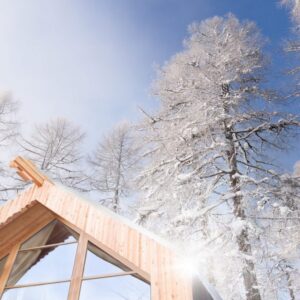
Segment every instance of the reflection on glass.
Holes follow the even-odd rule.
[[[88,246],[87,256],[86,259],[84,272],[84,276],[100,275],[114,273],[119,273],[125,271],[131,271],[130,269],[121,263],[117,260],[106,253],[91,243],[89,243]]]
[[[20,249],[22,250],[34,247],[42,246],[47,245],[54,244],[58,243],[75,241],[78,237],[78,235],[73,231],[69,228],[61,223],[55,220],[49,224],[26,241],[23,243]]]
[[[104,300],[151,300],[150,291],[150,285],[130,275],[120,276],[115,277],[92,280],[83,280],[82,284],[80,296],[80,300],[95,300],[99,299]]]
[[[70,283],[69,282],[65,283],[52,284],[39,286],[19,288],[5,290],[3,297],[2,295],[2,300],[66,300],[68,296],[68,291]]]
[[[7,285],[8,286],[39,282],[44,282],[61,280],[70,279],[74,263],[77,244],[70,244],[56,247],[46,248],[38,250],[23,251],[19,252],[10,275]]]
[[[7,258],[7,256],[3,258],[0,260],[0,277],[4,268],[5,263]]]

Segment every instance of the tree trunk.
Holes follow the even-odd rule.
[[[119,149],[117,161],[117,176],[114,190],[113,207],[113,211],[117,213],[119,212],[120,208],[120,198],[119,200],[120,194],[120,186],[121,172],[121,168],[123,156],[124,137],[122,137],[119,147]]]
[[[296,300],[294,292],[292,286],[292,280],[291,280],[289,272],[287,271],[286,273],[288,285],[288,289],[291,300]]]
[[[233,125],[227,125],[227,121],[224,121],[224,127],[225,135],[229,148],[226,152],[229,168],[231,171],[230,175],[229,180],[230,187],[235,196],[233,197],[234,215],[237,219],[245,220],[246,218],[245,211],[243,205],[243,197],[241,193],[240,184],[240,179],[235,175],[238,175],[237,155],[234,140]],[[246,295],[246,300],[261,300],[260,292],[259,292],[255,268],[252,258],[252,251],[251,246],[249,240],[248,229],[246,226],[237,237],[237,241],[239,250],[243,256],[244,263],[242,269],[244,283]],[[230,88],[228,84],[222,84],[222,90],[224,99],[223,100],[223,104],[225,113],[229,113],[229,110],[226,103],[226,99],[229,95],[229,88]]]
[[[119,209],[119,191],[117,187],[115,191],[114,190],[113,203],[113,211],[117,213],[118,213]]]
[[[258,287],[254,264],[252,260],[252,252],[248,234],[248,229],[245,227],[237,237],[237,241],[239,250],[244,256],[243,274],[243,278],[246,292],[246,300],[261,300],[260,293]],[[238,172],[235,147],[233,140],[232,128],[225,127],[227,130],[226,135],[226,139],[228,140],[230,149],[227,151],[227,155],[229,166],[231,171],[230,178],[230,185],[231,189],[236,195],[233,197],[234,215],[237,219],[246,220],[245,212],[242,204],[243,198],[241,194],[239,178],[235,176],[239,174]]]

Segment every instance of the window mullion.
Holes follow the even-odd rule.
[[[76,241],[72,241],[68,242],[65,242],[50,244],[39,246],[32,247],[30,248],[20,249],[19,253],[20,252],[31,251],[36,250],[40,250],[50,248],[61,246],[73,244],[75,244],[78,242]]]
[[[129,271],[131,272],[126,272],[114,273],[99,275],[89,276],[85,276],[81,279],[84,280],[89,280],[102,279],[115,277],[119,277],[129,275],[136,275],[138,274],[134,271]]]
[[[87,236],[85,233],[81,232],[78,243],[78,245],[75,258],[74,266],[69,291],[68,300],[78,300],[80,295],[81,282],[82,280],[86,254],[87,250],[88,240]]]
[[[40,286],[47,285],[62,283],[70,282],[70,279],[67,279],[63,280],[52,281],[42,282],[34,282],[26,284],[19,285],[7,286],[4,288],[9,289],[14,289],[28,287]]]
[[[12,248],[6,262],[1,276],[0,277],[0,300],[2,296],[2,295],[6,285],[6,283],[8,279],[12,269],[20,247],[20,243],[18,243]]]

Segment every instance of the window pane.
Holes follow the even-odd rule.
[[[127,275],[125,276],[119,276],[115,277],[92,280],[84,280],[82,283],[80,298],[80,300],[94,300],[98,299],[105,300],[147,300],[151,299],[150,292],[150,285],[132,276]]]
[[[15,262],[7,284],[8,286],[39,282],[44,282],[60,280],[70,279],[74,263],[77,244],[70,244],[56,247],[46,248],[39,250],[32,250],[19,252]]]
[[[68,291],[70,283],[69,282],[65,283],[52,284],[39,286],[21,288],[9,289],[4,291],[4,295],[2,296],[2,300],[66,300],[68,296]]]
[[[125,271],[131,271],[130,269],[109,255],[95,246],[91,243],[89,243],[88,246],[87,256],[86,259],[84,272],[84,276],[101,275],[103,274],[118,273]]]
[[[0,260],[0,277],[4,268],[5,263],[7,258],[7,256],[3,258]]]
[[[47,245],[69,241],[75,241],[78,237],[78,235],[73,231],[66,226],[59,222],[55,220],[49,224],[22,244],[21,249],[23,250],[28,248]]]

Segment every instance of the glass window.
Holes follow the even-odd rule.
[[[78,234],[73,231],[72,230],[61,223],[55,220],[49,224],[22,244],[21,248],[19,249],[24,250],[30,248],[36,247],[53,244],[65,242],[75,242],[78,238]]]
[[[78,234],[73,231],[58,221],[53,221],[37,233],[31,237],[22,244],[14,262],[4,293],[1,300],[65,300],[67,299],[75,258],[77,246]]]
[[[5,290],[1,300],[66,300],[68,296],[68,292],[70,283],[68,282],[66,283],[60,283],[44,285],[27,287],[20,288],[16,288]]]
[[[44,248],[36,250],[24,251],[19,251],[7,284],[8,286],[40,282],[46,282],[53,281],[70,279],[71,277],[76,252],[77,244],[69,244],[48,248]]]
[[[68,294],[76,254],[78,235],[66,226],[55,220],[35,234],[23,243],[16,257],[1,300],[67,300]],[[150,285],[143,280],[139,275],[134,273],[131,269],[93,244],[89,242],[86,256],[81,289],[80,300],[87,300],[99,299],[106,300],[150,300]],[[0,276],[5,263],[6,257],[0,260]]]
[[[150,292],[150,285],[130,275],[124,276],[117,276],[108,278],[104,278],[93,280],[83,280],[82,284],[80,296],[80,300],[95,300],[99,299],[104,300],[147,300],[151,299]]]
[[[86,259],[84,272],[84,276],[90,276],[107,274],[124,272],[125,271],[131,271],[130,269],[123,264],[100,249],[91,243],[88,243],[88,247]]]
[[[150,300],[150,285],[139,278],[138,274],[126,274],[126,272],[132,272],[132,270],[108,254],[91,243],[88,243],[88,247],[82,284],[80,296],[80,300],[94,300],[98,299],[107,300]],[[120,273],[124,273],[124,275],[120,275]],[[105,277],[106,275],[110,276]]]
[[[3,258],[0,260],[0,277],[1,277],[3,269],[4,269],[5,264],[7,257],[7,256]]]

